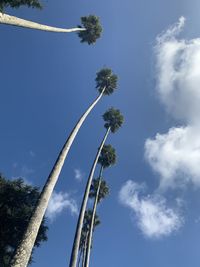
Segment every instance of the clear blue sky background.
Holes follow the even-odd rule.
[[[65,27],[73,27],[79,24],[81,15],[95,14],[100,16],[104,31],[101,39],[93,47],[80,43],[76,34],[56,34],[0,25],[1,39],[1,81],[0,114],[1,130],[0,147],[1,153],[0,170],[8,178],[23,176],[33,184],[39,186],[43,185],[62,145],[80,115],[97,95],[95,88],[95,74],[102,66],[111,67],[119,77],[119,88],[112,96],[104,97],[88,118],[75,140],[56,187],[56,191],[68,192],[80,204],[87,176],[93,159],[104,132],[102,116],[106,109],[113,106],[121,110],[125,118],[125,123],[121,130],[114,135],[110,135],[108,142],[115,146],[118,156],[118,164],[105,172],[110,188],[111,194],[99,208],[99,215],[102,223],[95,232],[94,245],[92,251],[91,266],[161,267],[200,267],[200,224],[194,222],[199,216],[199,191],[191,189],[185,193],[188,203],[185,209],[185,224],[179,231],[169,236],[157,240],[144,237],[131,215],[131,211],[120,204],[118,195],[123,184],[130,179],[138,183],[146,182],[150,194],[159,186],[157,177],[144,158],[144,142],[149,137],[154,137],[157,132],[166,132],[175,122],[167,116],[154,91],[155,85],[153,48],[156,36],[184,15],[188,20],[183,34],[184,38],[197,38],[200,34],[199,20],[200,4],[198,0],[167,0],[154,0],[150,1],[140,0],[110,0],[92,1],[88,0],[58,1],[49,0],[44,2],[44,9],[40,11],[23,8],[16,10],[8,10],[9,14],[55,26]],[[32,267],[68,266],[77,217],[66,210],[49,225],[48,241],[35,251],[35,262]],[[74,171],[77,167],[85,174],[81,183],[76,181]]]

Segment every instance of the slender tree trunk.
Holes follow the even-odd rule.
[[[83,31],[86,29],[84,28],[76,28],[66,29],[54,27],[49,26],[26,20],[0,12],[0,23],[2,24],[6,24],[21,27],[27,28],[40,30],[54,32],[61,32],[65,33],[72,32]]]
[[[100,146],[97,153],[91,169],[90,173],[85,190],[85,191],[81,207],[77,224],[72,251],[70,261],[69,267],[76,267],[77,261],[78,251],[80,243],[81,233],[82,228],[83,224],[84,216],[88,199],[92,180],[93,178],[95,169],[99,158],[100,154],[108,135],[110,131],[110,128],[108,128]]]
[[[102,176],[103,170],[103,166],[101,166],[99,178],[99,181],[97,190],[94,202],[93,208],[91,221],[90,226],[88,240],[88,244],[86,252],[86,259],[84,267],[89,267],[90,255],[92,242],[92,238],[94,229],[95,217],[98,201],[100,189],[101,188]]]
[[[81,117],[72,131],[69,137],[61,150],[59,155],[48,178],[46,183],[40,195],[38,202],[30,220],[21,242],[18,247],[11,262],[11,267],[26,267],[28,263],[40,226],[49,201],[57,181],[65,160],[71,146],[81,126],[88,115],[102,97],[105,89],[102,92],[95,100]]]

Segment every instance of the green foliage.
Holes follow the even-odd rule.
[[[107,185],[105,180],[101,180],[101,184],[99,193],[98,202],[99,202],[106,197],[109,193],[109,189],[108,185]],[[90,190],[90,192],[89,197],[91,198],[95,198],[96,196],[96,195],[98,188],[100,180],[100,178],[96,178],[98,179],[93,179],[92,184]]]
[[[80,250],[84,248],[86,239],[88,235],[90,227],[92,216],[92,210],[90,209],[86,211],[84,217],[83,225],[81,234],[81,238],[80,242],[79,249]],[[93,227],[93,231],[97,225],[98,226],[100,224],[100,220],[98,215],[96,214],[95,213],[94,229]]]
[[[7,267],[15,249],[18,245],[28,224],[31,215],[36,203],[39,196],[39,189],[30,185],[26,185],[22,179],[11,180],[7,180],[0,175],[0,220],[1,224],[0,231],[0,267]],[[39,247],[42,242],[47,240],[47,233],[48,228],[45,223],[45,218],[42,223],[34,246]]]
[[[19,8],[21,6],[25,6],[35,8],[41,9],[42,7],[42,6],[39,0],[0,0],[0,11],[2,12],[5,8],[9,7],[14,8]]]
[[[108,68],[104,68],[97,72],[96,83],[96,87],[100,93],[101,93],[104,88],[106,88],[104,92],[104,95],[108,95],[112,94],[117,87],[117,79],[118,81],[117,75],[113,74],[112,70]]]
[[[124,121],[124,117],[123,116],[120,112],[120,110],[116,109],[114,109],[113,107],[111,108],[103,114],[103,118],[106,123],[105,122],[104,126],[106,129],[110,128],[112,133],[115,133],[122,125]]]
[[[98,160],[98,163],[104,168],[106,168],[110,166],[115,164],[116,162],[116,152],[114,148],[110,145],[104,145],[101,152],[100,156]]]
[[[89,230],[92,216],[92,211],[93,210],[89,209],[85,212],[83,226],[83,230],[85,230],[85,231]],[[94,227],[98,226],[100,224],[100,220],[98,215],[96,214],[95,213],[95,218]]]
[[[85,27],[85,31],[82,31],[78,32],[78,35],[81,39],[82,44],[84,42],[88,43],[90,46],[90,44],[94,44],[99,37],[100,37],[102,32],[102,28],[100,24],[99,19],[98,17],[93,15],[88,15],[90,16],[85,16],[81,18],[81,22],[84,29]],[[79,27],[81,27],[80,25]]]

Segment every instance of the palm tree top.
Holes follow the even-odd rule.
[[[88,209],[85,213],[84,217],[83,228],[84,231],[88,231],[89,229],[92,217],[92,213],[94,212],[90,209]],[[95,216],[94,227],[98,226],[100,224],[100,220],[98,215],[96,213]]]
[[[108,95],[112,94],[117,87],[117,82],[118,78],[117,75],[113,74],[112,70],[108,68],[104,68],[97,72],[96,81],[96,88],[98,89],[99,93],[101,93],[105,87],[104,95]]]
[[[82,229],[80,242],[79,247],[79,249],[84,248],[85,244],[85,240],[87,237],[90,227],[92,215],[92,210],[88,210],[85,212],[84,223]],[[100,224],[99,216],[96,213],[95,215],[94,228]]]
[[[124,121],[124,118],[119,109],[114,109],[112,106],[110,109],[103,114],[103,118],[105,122],[104,126],[106,129],[110,128],[111,132],[114,133],[121,127]]]
[[[105,180],[102,180],[101,183],[99,193],[98,199],[98,203],[108,195],[109,195],[109,188]],[[93,179],[92,184],[90,190],[89,198],[90,196],[90,198],[94,198],[96,197],[97,189],[98,191],[99,182],[100,178],[96,178],[98,179]]]
[[[0,11],[2,12],[5,8],[9,7],[14,8],[19,8],[21,6],[26,6],[34,8],[42,9],[42,6],[39,0],[0,0]]]
[[[98,163],[104,168],[106,168],[110,166],[115,164],[116,162],[116,152],[114,148],[109,144],[110,145],[104,145],[101,151],[100,158],[99,156]]]
[[[81,28],[83,27],[85,30],[86,31],[82,31],[78,32],[78,36],[80,37],[82,43],[85,42],[89,44],[94,44],[98,38],[100,38],[102,32],[102,28],[98,17],[94,15],[91,15],[87,16],[81,17],[81,20],[82,26],[78,26]]]

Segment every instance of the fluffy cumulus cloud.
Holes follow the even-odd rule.
[[[75,179],[80,182],[81,182],[84,176],[83,172],[79,169],[74,169]]]
[[[173,187],[182,185],[191,182],[195,185],[200,186],[200,123],[199,119],[200,113],[200,63],[200,38],[189,40],[179,39],[178,35],[184,26],[186,20],[182,17],[179,22],[160,35],[157,39],[157,43],[155,47],[156,63],[156,75],[157,83],[156,90],[162,103],[170,115],[184,123],[184,127],[177,127],[171,128],[166,134],[157,134],[154,138],[146,140],[145,147],[145,156],[154,170],[160,174],[161,180],[161,187]]]
[[[157,91],[162,102],[173,117],[183,120],[188,123],[195,123],[199,121],[200,109],[199,100],[200,102],[200,90],[199,86],[200,82],[200,38],[189,40],[181,40],[177,39],[177,35],[183,28],[185,20],[184,18],[180,18],[179,22],[174,26],[157,38],[157,43],[155,47],[156,61]]]
[[[130,180],[128,180],[121,189],[119,194],[120,202],[124,205],[128,207],[134,212],[137,224],[139,228],[146,237],[151,238],[160,238],[169,235],[178,230],[181,226],[183,222],[181,217],[178,212],[166,206],[166,201],[162,196],[155,195],[141,196],[144,191],[144,185],[140,185]]]
[[[189,126],[185,127],[171,128],[168,133],[164,134],[157,134],[154,139],[147,139],[145,146],[145,155],[154,170],[158,172],[161,180],[160,185],[163,189],[169,187],[184,186],[187,182],[191,182],[199,187],[200,185],[200,127],[194,127]]]
[[[52,196],[51,198],[46,212],[46,216],[52,221],[65,210],[69,210],[70,211],[72,215],[74,215],[78,214],[78,209],[76,201],[70,197],[68,193],[58,192],[53,192]]]

